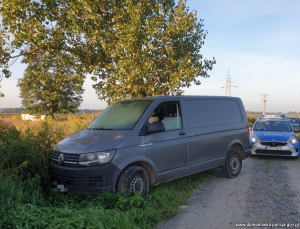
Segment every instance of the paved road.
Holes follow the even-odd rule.
[[[179,214],[173,218],[159,225],[158,229],[189,228],[213,229],[225,228],[271,228],[273,223],[273,228],[300,228],[300,192],[300,160],[276,157],[252,157],[243,161],[243,167],[241,173],[237,178],[231,179],[225,178],[219,171],[196,190],[190,200],[189,206],[181,206]],[[244,226],[237,226],[237,224],[247,224]]]

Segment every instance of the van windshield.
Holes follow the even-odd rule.
[[[126,101],[118,102],[113,104],[107,108],[97,117],[96,117],[88,127],[88,129],[93,129],[112,130],[117,129],[128,130],[133,129],[135,125],[140,118],[152,102],[152,100],[138,100],[134,101]]]

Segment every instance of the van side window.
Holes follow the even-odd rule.
[[[236,100],[222,100],[212,99],[206,100],[188,100],[185,102],[187,113],[189,125],[191,127],[199,127],[222,124],[238,122],[242,122],[242,118],[239,106]]]
[[[162,122],[165,126],[165,131],[173,130],[182,129],[182,123],[180,107],[179,102],[165,102],[160,104],[156,107],[148,121],[149,121],[150,126],[153,122]]]

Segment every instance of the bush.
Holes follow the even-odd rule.
[[[21,116],[17,115],[15,115],[14,114],[13,119],[18,120],[22,120]]]
[[[58,139],[63,138],[63,132],[58,129],[54,131],[49,122],[42,122],[35,134],[31,129],[27,128],[24,135],[11,124],[1,121],[0,124],[0,170],[1,178],[11,177],[23,180],[24,181],[28,179],[38,177],[40,180],[42,185],[44,186],[48,185],[49,181],[48,169],[51,156],[52,150]]]
[[[250,124],[254,124],[258,117],[258,115],[249,115],[248,113],[247,117],[249,125]]]

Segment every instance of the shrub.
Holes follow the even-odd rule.
[[[21,116],[17,115],[15,115],[14,114],[13,119],[18,120],[22,120]]]
[[[21,130],[17,130],[12,124],[1,121],[0,124],[0,171],[2,178],[11,177],[20,179],[24,181],[31,178],[39,177],[43,186],[46,186],[49,182],[48,168],[51,156],[52,150],[58,139],[63,138],[63,130],[56,129],[54,132],[50,122],[43,122],[38,126],[37,133],[28,128],[25,131],[22,135]]]
[[[258,115],[248,115],[250,114],[247,115],[248,123],[253,124],[254,124],[258,117]]]

